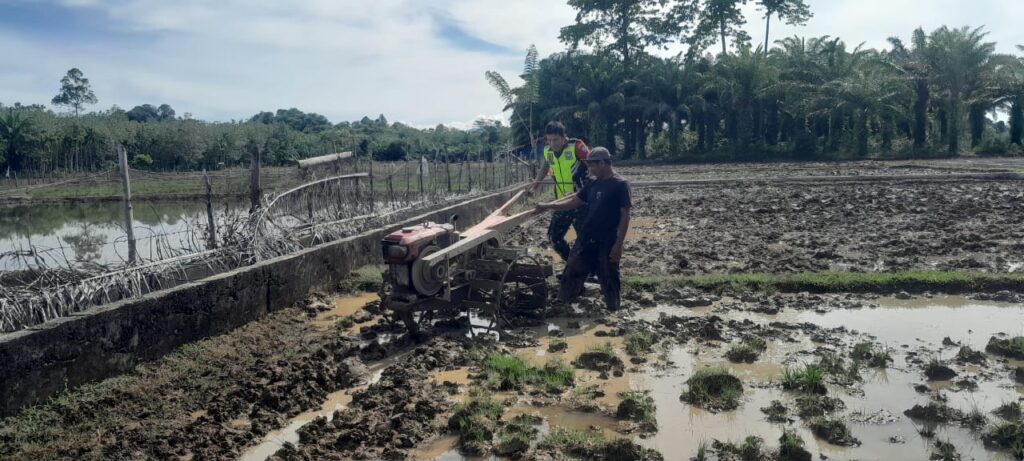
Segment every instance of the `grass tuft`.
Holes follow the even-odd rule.
[[[709,368],[699,370],[687,380],[688,389],[682,394],[681,399],[693,405],[701,407],[711,411],[732,410],[738,407],[743,391],[742,381],[725,369],[719,368]]]
[[[798,391],[806,393],[823,395],[827,393],[827,389],[824,383],[824,373],[820,366],[807,364],[803,369],[791,368],[785,368],[782,380],[782,387],[787,390]]]
[[[653,333],[640,331],[642,332],[633,332],[626,334],[624,338],[625,348],[628,355],[635,357],[645,356],[653,351],[653,346],[657,343],[658,339]]]
[[[491,386],[500,390],[518,390],[528,386],[537,386],[550,393],[560,393],[574,384],[575,376],[575,371],[560,360],[549,361],[545,366],[540,368],[529,365],[521,358],[506,354],[491,354],[484,361],[483,368],[486,375],[486,380]]]

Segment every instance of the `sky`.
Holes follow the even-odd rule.
[[[325,115],[334,122],[384,114],[388,119],[422,127],[444,124],[464,128],[480,117],[502,117],[502,101],[483,77],[486,70],[497,70],[514,82],[529,44],[536,44],[542,57],[565,49],[558,40],[559,28],[574,21],[575,11],[559,0],[0,0],[0,103],[48,104],[59,88],[59,80],[70,67],[79,67],[91,82],[100,103],[90,109],[105,109],[115,104],[126,109],[141,104],[170,104],[179,114],[212,121],[246,119],[258,112],[292,107]],[[1011,6],[1016,0],[808,0],[814,16],[805,26],[791,26],[772,21],[772,39],[793,35],[842,37],[850,46],[886,47],[887,36],[907,38],[918,25],[928,31],[940,26],[984,25],[1001,52],[1013,52],[1024,40],[1024,9]],[[744,9],[754,44],[763,42],[764,16],[751,1]],[[679,45],[657,53],[670,56],[682,50]]]

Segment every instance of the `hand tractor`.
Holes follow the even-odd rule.
[[[489,320],[488,330],[494,331],[508,326],[510,316],[542,317],[548,296],[546,279],[554,273],[551,264],[527,253],[526,247],[510,247],[502,244],[500,235],[538,215],[533,209],[509,216],[505,213],[526,193],[521,191],[480,223],[462,232],[456,231],[455,222],[441,224],[429,222],[401,229],[388,235],[381,241],[383,258],[387,266],[381,307],[401,319],[413,337],[419,338],[420,326],[439,318],[455,318],[467,313],[472,322],[473,317]]]

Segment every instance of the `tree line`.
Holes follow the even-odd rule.
[[[264,163],[270,165],[290,165],[299,159],[351,150],[361,157],[370,154],[377,160],[401,160],[411,157],[426,156],[452,159],[489,158],[509,142],[510,130],[498,120],[478,120],[471,129],[462,130],[440,125],[430,129],[419,129],[400,123],[390,123],[383,114],[375,119],[364,117],[358,121],[333,123],[322,115],[292,108],[259,113],[246,120],[226,122],[207,122],[194,119],[188,112],[179,117],[169,104],[143,104],[127,110],[114,106],[107,110],[84,112],[88,106],[99,102],[88,80],[76,67],[62,77],[60,90],[50,103],[68,108],[68,113],[59,114],[42,105],[0,104],[0,174],[25,172],[41,175],[96,171],[115,168],[117,159],[117,146],[125,146],[133,168],[157,170],[183,170],[212,169],[249,164],[252,151],[258,149]]]
[[[767,23],[765,41],[756,44],[743,30],[742,0],[568,0],[577,13],[576,22],[560,30],[566,49],[539,60],[535,47],[528,50],[520,87],[513,87],[497,72],[488,72],[486,78],[502,95],[511,114],[515,142],[536,144],[545,120],[561,120],[573,135],[606,146],[622,158],[670,158],[704,160],[821,159],[887,157],[953,156],[964,154],[1020,154],[1024,122],[1024,56],[998,53],[982,27],[941,27],[931,31],[913,30],[908,42],[892,36],[885,50],[850,45],[832,36],[769,38],[772,17],[793,24],[804,24],[812,14],[803,0],[764,0],[756,1]],[[651,53],[672,43],[686,44],[686,51],[668,59]]]

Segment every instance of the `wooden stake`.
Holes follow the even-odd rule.
[[[250,147],[251,162],[250,169],[250,200],[251,206],[249,211],[253,214],[260,206],[261,184],[261,178],[260,163],[261,163],[259,147],[253,143]]]
[[[204,167],[203,174],[203,179],[205,188],[209,235],[209,248],[213,249],[217,248],[217,234],[212,201],[212,184],[206,169]]]
[[[128,169],[127,153],[123,146],[118,146],[119,160],[123,190],[126,232],[128,243],[128,263],[134,265],[137,261],[137,255],[136,242],[133,227],[134,218],[131,200],[131,191],[129,174]]]

